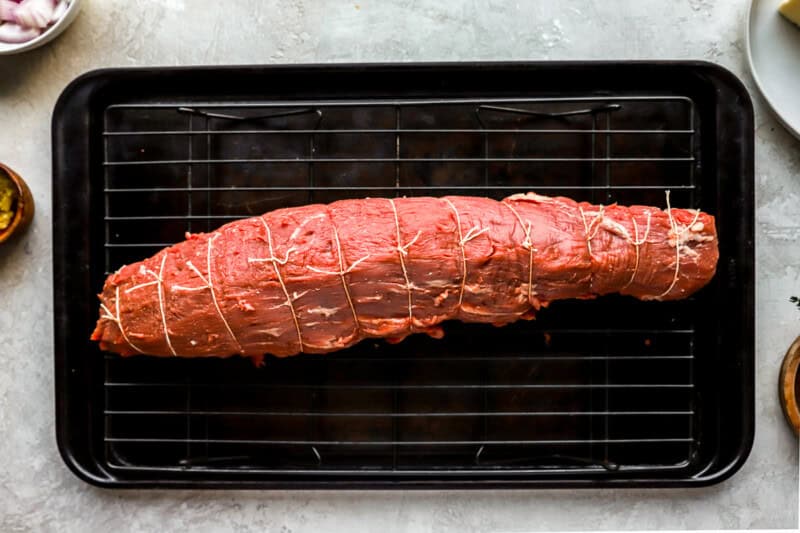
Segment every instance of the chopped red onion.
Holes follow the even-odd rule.
[[[16,22],[20,25],[26,27],[43,29],[48,26],[55,10],[55,4],[54,0],[24,0],[19,6],[16,11]]]
[[[0,20],[12,22],[16,22],[16,12],[18,8],[18,4],[10,0],[0,0]]]
[[[41,34],[41,30],[37,28],[25,28],[17,24],[8,22],[0,25],[0,42],[2,42],[14,44],[23,43],[32,39]]]
[[[16,44],[28,41],[38,36],[50,26],[64,16],[72,0],[0,0],[0,42]]]
[[[54,23],[62,17],[66,12],[68,5],[67,0],[59,0],[53,12],[50,22]]]

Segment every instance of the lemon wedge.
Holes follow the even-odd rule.
[[[781,4],[779,8],[779,12],[787,19],[796,25],[800,26],[800,0],[786,0]]]

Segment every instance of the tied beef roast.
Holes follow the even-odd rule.
[[[714,276],[718,254],[714,217],[701,211],[671,208],[667,197],[667,210],[645,206],[596,205],[530,193],[511,196],[500,201],[477,197],[362,199],[274,210],[261,216],[230,223],[211,233],[187,235],[188,239],[140,262],[123,267],[108,277],[100,295],[100,317],[92,337],[105,350],[125,355],[138,354],[190,357],[244,355],[260,361],[264,354],[287,356],[300,353],[325,353],[348,347],[368,337],[398,341],[415,332],[441,337],[441,322],[452,319],[503,325],[527,317],[553,300],[621,293],[645,300],[669,300],[687,297],[705,285]]]

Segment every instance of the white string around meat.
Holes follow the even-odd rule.
[[[640,246],[647,241],[651,228],[651,211],[646,211],[647,222],[646,229],[643,237],[639,240],[639,231],[638,224],[634,216],[631,217],[634,229],[634,238],[630,241],[635,249],[635,265],[631,276],[629,280],[620,290],[625,289],[633,283],[639,267],[640,261]]]
[[[685,232],[692,228],[699,218],[701,212],[696,209],[694,218],[690,224],[686,226],[679,232],[677,223],[674,219],[670,202],[670,190],[665,191],[666,196],[667,212],[670,222],[671,232],[675,241],[676,259],[675,257],[675,269],[672,282],[667,289],[655,298],[661,298],[667,295],[674,287],[676,285],[679,278],[681,237]]]
[[[528,295],[527,297],[529,304],[533,305],[533,295],[534,297],[532,279],[533,269],[534,249],[531,235],[532,225],[530,221],[527,221],[527,224],[523,222],[522,218],[512,204],[504,201],[502,203],[510,209],[522,227],[525,234],[525,238],[522,243],[523,248],[529,250]]]
[[[587,224],[586,215],[582,207],[579,205],[579,211],[581,215],[585,231],[585,235],[586,239],[588,252],[591,258],[593,258],[593,254],[591,245],[591,241],[596,235],[602,223],[604,212],[604,206],[600,204],[599,209],[591,223]]]
[[[459,294],[458,309],[460,310],[463,300],[463,296],[465,291],[467,276],[467,264],[465,248],[465,244],[490,230],[487,228],[480,229],[476,225],[468,231],[466,235],[463,235],[461,220],[459,213],[454,204],[447,198],[443,198],[455,213],[457,225],[457,230],[459,238],[459,245],[461,250],[462,262],[462,280]]]
[[[293,304],[293,300],[291,296],[280,272],[279,265],[282,266],[288,262],[290,254],[297,249],[290,247],[287,251],[283,259],[279,259],[274,256],[274,252],[271,231],[263,216],[258,218],[265,227],[267,238],[267,242],[270,256],[267,258],[249,258],[248,262],[252,263],[265,262],[270,262],[272,265],[284,294],[286,298],[286,302],[291,312],[297,335],[301,354],[303,351],[304,343],[297,314]]]
[[[405,262],[404,257],[408,255],[408,250],[417,240],[421,236],[421,231],[418,231],[414,238],[405,245],[401,245],[401,236],[398,213],[393,199],[388,199],[393,211],[394,219],[396,227],[396,240],[397,244],[396,248],[403,274],[408,295],[408,311],[409,327],[413,327],[412,296],[412,287]]]
[[[135,290],[158,284],[158,281],[152,281],[143,283],[127,288],[123,293],[128,294]]]
[[[115,289],[115,300],[116,314],[112,313],[108,307],[103,303],[100,304],[102,309],[105,313],[102,318],[115,322],[123,338],[129,346],[138,352],[144,354],[145,352],[133,343],[128,337],[124,330],[121,319],[120,312],[121,303],[119,289],[118,285]]]
[[[209,289],[213,303],[218,315],[222,321],[228,334],[236,345],[240,353],[244,353],[243,348],[238,339],[232,330],[219,305],[216,295],[216,291],[213,285],[212,263],[211,259],[213,242],[221,235],[215,232],[212,237],[207,240],[207,279],[190,260],[186,261],[187,266],[197,275],[204,284],[204,286],[196,287],[174,287],[180,290],[200,290]]]
[[[369,254],[356,261],[347,268],[345,268],[345,261],[337,229],[331,217],[329,216],[337,250],[339,269],[338,271],[328,271],[316,268],[308,265],[308,269],[321,274],[336,275],[340,277],[345,294],[354,319],[356,334],[360,333],[361,328],[359,319],[355,309],[353,301],[346,280],[346,275],[352,271],[362,262],[369,258]]]
[[[156,273],[148,269],[147,272],[148,273],[156,278],[157,292],[158,293],[159,307],[165,339],[168,347],[173,356],[178,356],[171,342],[168,330],[166,317],[164,296],[163,295],[163,273],[165,264],[167,257],[167,253],[165,252],[162,257],[159,272]]]
[[[213,285],[211,273],[211,249],[212,243],[220,234],[214,234],[214,236],[208,240],[207,263],[207,267],[209,275],[208,280],[190,260],[186,260],[186,265],[203,281],[204,285],[194,287],[190,287],[178,285],[173,285],[170,290],[180,292],[191,292],[209,290],[212,297],[213,304],[229,335],[237,346],[240,353],[245,353],[240,343],[230,327],[218,303]],[[163,294],[163,279],[162,277],[164,265],[166,258],[166,253],[162,259],[160,271],[158,274],[148,269],[145,272],[155,277],[154,281],[147,282],[135,285],[125,290],[126,294],[139,289],[154,285],[158,285],[159,308],[166,341],[169,348],[173,355],[177,356],[170,339],[167,327],[164,297]]]

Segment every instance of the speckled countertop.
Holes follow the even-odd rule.
[[[384,531],[432,531],[750,528],[797,528],[798,474],[797,441],[784,424],[774,391],[781,357],[800,329],[800,315],[786,299],[800,292],[800,145],[781,128],[756,96],[757,261],[757,430],[752,455],[739,473],[719,486],[692,490],[333,492],[284,492],[106,491],[88,486],[67,470],[58,454],[54,438],[50,176],[50,115],[57,96],[70,80],[90,68],[116,66],[321,62],[504,59],[708,59],[732,69],[754,91],[744,56],[744,29],[747,0],[588,0],[565,2],[485,0],[353,0],[349,1],[253,0],[87,0],[76,24],[52,45],[21,56],[0,58],[0,159],[26,176],[39,206],[32,229],[23,239],[0,250],[0,531]]]

